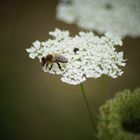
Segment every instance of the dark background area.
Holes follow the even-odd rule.
[[[69,25],[55,19],[57,0],[41,0],[35,1],[31,0],[29,1],[1,1],[0,4],[0,73],[0,82],[1,116],[2,138],[1,140],[59,140],[92,140],[91,128],[88,114],[85,107],[79,86],[72,86],[62,82],[61,81],[59,76],[47,74],[43,72],[38,60],[30,60],[25,49],[30,47],[33,41],[38,40],[43,41],[48,39],[48,32],[53,30],[57,27],[64,30],[69,30],[74,35],[80,31],[76,25]],[[133,90],[135,88],[140,86],[140,38],[136,38],[127,37],[123,40],[124,46],[122,49],[127,60],[127,64],[124,69],[124,73],[121,77],[114,79],[103,77],[96,79],[90,79],[85,82],[84,83],[88,99],[92,108],[96,111],[99,107],[102,104],[108,99],[114,96],[116,92],[128,88]]]

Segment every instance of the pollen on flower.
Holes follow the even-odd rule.
[[[29,56],[31,59],[38,58],[41,63],[44,56],[43,63],[44,63],[43,68],[44,72],[48,72],[48,73],[61,75],[61,80],[66,83],[75,85],[79,84],[83,82],[88,78],[97,78],[104,74],[109,76],[113,78],[115,78],[122,75],[123,71],[118,67],[121,66],[125,66],[125,61],[123,58],[123,52],[118,52],[115,46],[121,46],[122,42],[120,38],[114,36],[109,33],[108,33],[101,37],[94,35],[93,32],[81,32],[77,35],[73,37],[69,36],[69,31],[62,31],[58,29],[55,29],[55,31],[49,33],[52,37],[52,39],[48,39],[48,40],[43,42],[37,41],[35,41],[31,47],[25,50],[29,53]],[[44,58],[48,55],[52,55],[54,58],[48,61]],[[69,61],[64,61],[64,60],[68,60]],[[59,58],[63,58],[62,60]]]

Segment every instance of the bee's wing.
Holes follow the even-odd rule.
[[[56,63],[57,62],[67,63],[68,61],[68,59],[61,55],[57,55],[56,59]]]

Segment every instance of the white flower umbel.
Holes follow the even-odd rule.
[[[104,33],[108,31],[109,31],[116,35],[116,34],[122,37],[128,36],[137,37],[135,36],[140,36],[140,0],[65,0],[61,0],[57,7],[57,11],[56,18],[70,24],[75,23],[80,27],[85,29],[97,31],[100,33]]]
[[[69,32],[67,31],[62,31],[58,29],[55,29],[55,31],[49,33],[52,37],[52,39],[48,39],[47,41],[43,42],[36,41],[34,42],[32,47],[26,50],[29,54],[30,59],[39,58],[40,63],[42,61],[42,57],[46,57],[49,54],[58,54],[66,58],[69,61],[66,63],[60,63],[62,70],[58,67],[57,63],[54,63],[50,71],[50,66],[49,64],[46,68],[46,64],[43,68],[44,71],[47,72],[54,74],[59,74],[62,76],[61,79],[64,82],[75,85],[78,84],[82,83],[84,81],[88,78],[97,78],[104,74],[109,76],[113,78],[115,78],[122,75],[123,71],[118,67],[121,66],[125,66],[125,62],[123,58],[123,52],[118,52],[114,46],[122,46],[122,42],[121,39],[111,35],[110,33],[106,33],[105,36],[100,37],[95,35],[91,32],[81,32],[77,35],[73,37],[69,36]]]

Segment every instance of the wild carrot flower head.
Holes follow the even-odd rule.
[[[118,67],[121,66],[125,66],[125,63],[123,57],[123,52],[119,52],[117,51],[115,46],[122,46],[122,42],[120,38],[113,36],[109,33],[106,33],[104,36],[100,37],[93,34],[93,32],[81,32],[77,35],[73,37],[70,36],[68,31],[62,31],[58,29],[54,29],[56,30],[48,33],[52,36],[52,38],[47,40],[47,41],[42,42],[38,41],[35,41],[31,47],[31,48],[25,50],[29,53],[29,56],[31,59],[38,58],[41,63],[42,63],[42,58],[44,59],[46,56],[51,55],[54,57],[53,62],[53,66],[51,62],[47,63],[49,64],[43,65],[43,70],[52,74],[58,74],[62,76],[61,79],[64,82],[75,85],[78,84],[82,83],[84,81],[88,78],[97,78],[104,74],[109,76],[113,78],[115,78],[122,75],[123,71]],[[64,62],[59,59],[59,58],[64,57],[67,61],[66,63],[62,63]],[[61,65],[61,70],[60,68]]]
[[[100,120],[98,129],[99,135],[98,135],[100,139],[105,140],[134,140],[134,136],[140,134],[140,89],[137,89],[132,92],[129,90],[125,90],[121,92],[119,92],[115,98],[108,101],[100,108],[101,120]]]
[[[104,33],[107,31],[109,31],[116,35],[116,34],[122,36],[122,37],[127,36],[140,36],[140,29],[139,25],[140,21],[140,1],[138,0],[88,0],[60,0],[60,2],[57,7],[57,13],[56,15],[57,19],[58,19],[70,24],[72,23],[76,23],[79,27],[90,30],[95,30],[99,32],[100,33]]]

